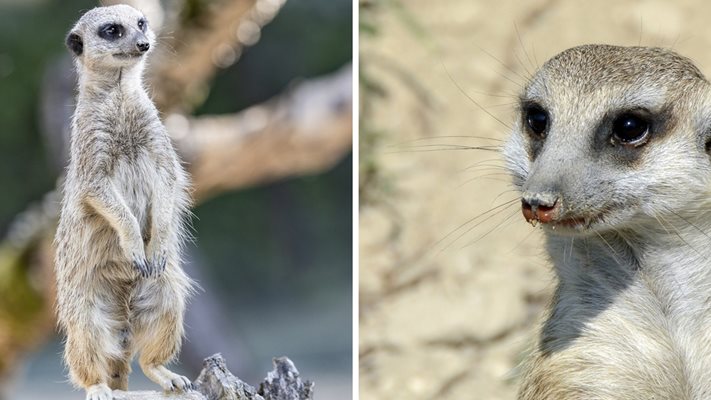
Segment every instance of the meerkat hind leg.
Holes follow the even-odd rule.
[[[116,332],[106,326],[104,321],[108,321],[120,312],[113,309],[108,310],[95,306],[85,312],[91,317],[69,321],[67,325],[67,341],[65,347],[65,360],[70,372],[70,379],[77,386],[86,389],[87,400],[111,400],[111,390],[108,384],[111,374],[110,366],[111,360],[116,354],[118,349],[113,348]],[[88,297],[84,300],[98,304],[106,304],[101,297]]]
[[[173,373],[164,366],[178,353],[183,335],[183,314],[185,305],[179,289],[171,277],[164,275],[139,289],[137,297],[143,301],[133,303],[135,326],[137,330],[136,334],[141,336],[142,347],[140,353],[139,364],[146,377],[158,384],[166,391],[185,391],[192,388],[191,381],[186,377]]]
[[[145,376],[162,387],[165,391],[178,391],[183,392],[194,388],[191,382],[188,378],[175,373],[167,369],[164,365],[177,351],[178,346],[182,329],[176,329],[174,333],[175,337],[165,337],[166,341],[155,341],[145,348],[143,350],[139,360],[139,364]],[[168,332],[163,330],[166,334]]]
[[[128,378],[131,371],[130,364],[128,360],[111,360],[109,363],[111,374],[109,383],[109,387],[113,390],[128,390]]]

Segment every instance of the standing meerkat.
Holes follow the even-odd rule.
[[[166,390],[184,391],[192,386],[189,380],[168,370],[164,365],[173,359],[179,351],[183,334],[183,312],[193,283],[180,267],[180,251],[186,234],[185,221],[189,206],[188,180],[155,107],[141,83],[146,55],[153,45],[154,37],[143,14],[128,5],[93,8],[84,14],[67,36],[66,44],[74,54],[79,77],[79,88],[72,128],[70,161],[67,171],[61,215],[56,236],[57,307],[59,324],[66,333],[65,358],[72,383],[85,389],[89,400],[109,400],[113,389],[127,390],[131,359],[138,353],[141,368],[146,376]]]
[[[523,373],[520,400],[589,399],[657,399],[694,400],[711,399],[711,155],[711,94],[709,83],[691,61],[667,49],[587,45],[566,50],[545,63],[528,83],[520,97],[520,116],[504,151],[509,169],[522,196],[522,210],[527,221],[543,225],[547,249],[559,281],[537,344]]]

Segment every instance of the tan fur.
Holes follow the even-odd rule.
[[[525,368],[519,398],[526,400],[587,399],[626,400],[641,399],[698,400],[711,398],[711,155],[711,91],[707,81],[689,60],[665,49],[592,45],[569,49],[545,63],[521,94],[521,115],[505,149],[508,166],[524,200],[558,201],[553,220],[544,224],[547,249],[559,281],[538,340]],[[639,145],[624,144],[615,138],[613,120],[629,110],[646,115],[650,122],[647,140]],[[533,103],[549,114],[546,135],[535,136],[526,117]]]
[[[171,372],[163,366],[178,354],[183,334],[183,312],[193,284],[180,267],[180,254],[185,235],[185,221],[189,205],[188,180],[155,107],[143,87],[142,74],[147,51],[137,51],[148,42],[152,47],[154,37],[150,29],[138,27],[143,14],[127,5],[94,8],[83,15],[68,36],[68,45],[75,55],[79,78],[79,90],[72,128],[71,157],[63,190],[64,194],[61,215],[56,237],[56,267],[58,291],[58,321],[66,334],[65,359],[72,383],[87,390],[87,400],[111,399],[111,389],[127,389],[131,360],[137,354],[144,374],[166,390],[186,390],[191,386],[188,379]],[[120,24],[125,31],[111,41],[101,37],[97,33],[108,24]]]

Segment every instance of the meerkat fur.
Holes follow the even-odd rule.
[[[545,63],[527,84],[520,97],[520,115],[503,152],[515,185],[521,194],[524,214],[532,222],[542,222],[547,251],[559,281],[534,350],[525,365],[519,396],[520,400],[595,399],[635,400],[640,399],[698,400],[711,398],[711,156],[711,93],[707,80],[691,61],[669,50],[657,48],[586,45],[566,50]]]
[[[180,267],[181,248],[186,235],[186,218],[189,206],[188,180],[156,109],[143,86],[142,77],[146,55],[154,43],[154,35],[141,12],[127,5],[93,8],[83,15],[67,36],[66,43],[74,56],[79,78],[79,87],[72,127],[70,160],[63,188],[63,202],[56,237],[57,312],[60,327],[66,333],[65,358],[71,381],[77,386],[85,389],[89,400],[109,400],[113,389],[127,390],[131,359],[137,355],[143,374],[166,390],[183,391],[192,387],[189,380],[168,370],[165,365],[178,354],[183,334],[183,313],[193,283]]]

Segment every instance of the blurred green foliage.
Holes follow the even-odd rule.
[[[4,233],[10,220],[31,201],[36,201],[54,185],[55,176],[46,157],[38,126],[38,102],[43,73],[48,61],[65,52],[63,39],[71,24],[80,15],[79,10],[90,8],[93,2],[84,0],[41,2],[39,6],[20,5],[0,7],[0,187],[2,191],[0,198],[0,233]]]

